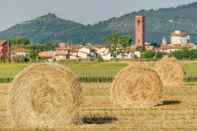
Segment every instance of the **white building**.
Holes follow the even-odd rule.
[[[190,39],[190,37],[188,33],[179,31],[179,30],[175,31],[171,34],[171,44],[179,44],[184,45],[189,43]]]
[[[78,57],[81,59],[88,59],[88,57],[91,51],[88,47],[83,47],[79,49],[78,53]]]
[[[164,36],[162,40],[162,45],[167,45],[167,40]]]
[[[95,48],[97,54],[101,56],[101,57],[104,61],[108,61],[112,59],[111,54],[108,48],[103,47],[101,48]]]
[[[139,51],[135,51],[134,54],[137,58],[141,58],[141,52]]]

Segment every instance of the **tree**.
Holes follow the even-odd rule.
[[[142,58],[144,58],[146,60],[157,60],[162,58],[163,56],[163,54],[159,52],[156,52],[152,50],[147,50],[148,51],[144,51],[142,54]]]
[[[105,40],[108,44],[108,48],[109,47],[113,57],[117,57],[120,53],[124,53],[126,48],[130,46],[131,46],[132,40],[132,39],[126,36],[124,36],[121,34],[117,32],[113,32],[113,33],[105,38]]]
[[[28,38],[22,37],[18,37],[14,38],[10,40],[13,46],[16,47],[23,47],[31,44],[31,42]]]
[[[127,48],[131,46],[132,42],[132,39],[130,37],[126,36],[122,36],[121,39],[121,43],[123,48]]]
[[[29,56],[31,60],[32,61],[36,61],[37,60],[39,51],[37,50],[30,50],[29,55]]]
[[[186,59],[190,60],[197,59],[197,49],[192,49],[190,50],[185,48],[185,49],[178,50],[171,53],[171,56],[173,56],[178,59],[181,60]]]
[[[144,58],[146,60],[152,60],[154,58],[155,54],[155,52],[151,50],[146,50],[148,51],[144,51],[142,54],[142,58]]]
[[[160,59],[164,56],[163,55],[161,52],[156,52],[154,58],[155,60]]]
[[[172,53],[171,55],[178,59],[182,60],[183,59],[189,59],[189,50],[187,49],[180,49],[182,50],[177,50],[173,52]]]
[[[197,59],[197,49],[193,49],[189,51],[189,59],[194,60],[192,59]]]
[[[106,40],[109,44],[110,50],[112,54],[113,57],[116,57],[118,54],[117,50],[118,48],[119,43],[120,45],[121,34],[117,32],[113,32],[113,33],[105,38],[105,42]]]

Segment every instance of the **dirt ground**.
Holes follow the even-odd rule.
[[[114,108],[110,100],[110,84],[104,84],[83,84],[83,94],[84,102],[80,109],[80,117],[83,124],[68,127],[67,129],[52,129],[50,130],[65,131],[63,130],[70,131],[197,131],[197,85],[193,84],[186,84],[181,87],[165,87],[163,91],[163,99],[162,97],[163,104],[149,109],[133,109],[125,110]],[[5,130],[17,130],[12,127],[12,123],[10,115],[7,111],[7,107],[8,89],[11,84],[0,84],[0,129],[4,131]],[[47,130],[45,129],[35,129],[38,130]],[[32,130],[30,129],[23,129],[26,130]]]

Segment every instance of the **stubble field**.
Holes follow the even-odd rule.
[[[80,117],[83,124],[69,127],[66,129],[50,129],[54,130],[83,131],[132,131],[130,130],[139,131],[156,131],[160,130],[169,131],[193,131],[197,130],[197,86],[193,85],[185,85],[177,89],[172,87],[166,88],[164,89],[162,101],[163,100],[163,104],[157,106],[150,109],[133,109],[125,110],[114,108],[110,100],[110,83],[104,83],[100,84],[92,83],[87,84],[83,84],[83,103],[80,109]],[[16,130],[12,126],[12,122],[10,117],[7,111],[7,97],[9,84],[2,84],[0,92],[0,126],[1,130]],[[25,130],[30,130],[29,128]]]

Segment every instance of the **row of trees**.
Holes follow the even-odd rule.
[[[181,49],[173,52],[169,55],[172,57],[175,57],[176,59],[183,60],[196,60],[197,58],[197,49],[188,49],[184,48],[186,49]],[[157,52],[150,50],[146,50],[148,51],[144,51],[142,54],[142,58],[146,60],[157,60],[162,58],[164,54],[160,53],[161,52]]]
[[[171,56],[175,57],[180,60],[185,60],[183,59],[189,60],[193,60],[197,59],[197,49],[181,49],[183,50],[178,50],[171,53]]]

